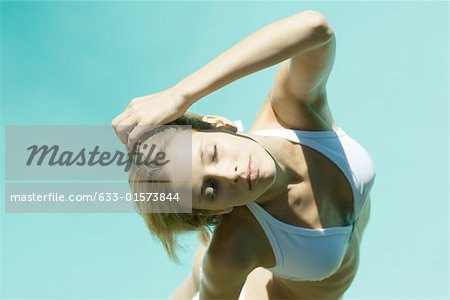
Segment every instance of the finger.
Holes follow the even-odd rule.
[[[134,145],[139,141],[140,141],[140,137],[145,133],[158,125],[142,124],[141,124],[136,126],[135,126],[128,136],[128,145],[129,149],[133,149]]]
[[[133,117],[128,117],[119,124],[116,128],[116,133],[119,138],[124,145],[127,145],[128,137],[129,133],[132,131],[136,124]]]
[[[124,120],[129,116],[129,110],[127,109],[124,111],[115,118],[112,120],[111,124],[114,129]]]

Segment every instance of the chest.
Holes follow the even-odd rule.
[[[290,168],[294,169],[299,179],[296,183],[290,184],[284,193],[262,204],[263,208],[280,221],[296,226],[315,229],[331,227],[345,226],[351,223],[349,220],[353,212],[353,192],[347,178],[337,165],[328,158],[319,152],[306,146],[288,141],[284,140],[280,140],[287,152],[290,158]]]

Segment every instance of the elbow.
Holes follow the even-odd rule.
[[[299,17],[301,23],[305,24],[306,21],[313,35],[317,40],[321,42],[325,42],[331,39],[334,33],[331,25],[327,18],[320,12],[311,10],[301,11],[297,16]]]

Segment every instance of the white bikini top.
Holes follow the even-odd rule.
[[[295,226],[278,220],[257,203],[255,202],[246,205],[261,225],[272,247],[276,261],[276,266],[267,269],[279,277],[291,280],[302,281],[316,281],[325,279],[338,270],[341,265],[347,249],[350,237],[354,224],[346,226],[321,229],[309,229]],[[306,131],[287,129],[269,129],[259,130],[251,133],[266,136],[280,137],[309,147],[323,154],[339,167],[351,185],[354,202],[354,220],[356,221],[374,183],[375,173],[371,157],[363,147],[338,127],[336,130],[326,131]]]

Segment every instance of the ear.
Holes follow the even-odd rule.
[[[209,123],[216,127],[223,127],[230,130],[234,132],[237,132],[237,128],[234,123],[230,120],[222,116],[212,115],[206,115],[202,117],[202,121],[208,122]]]
[[[233,209],[235,207],[232,207],[228,208],[220,210],[205,210],[199,211],[195,214],[202,216],[217,215],[227,214],[230,213]]]

